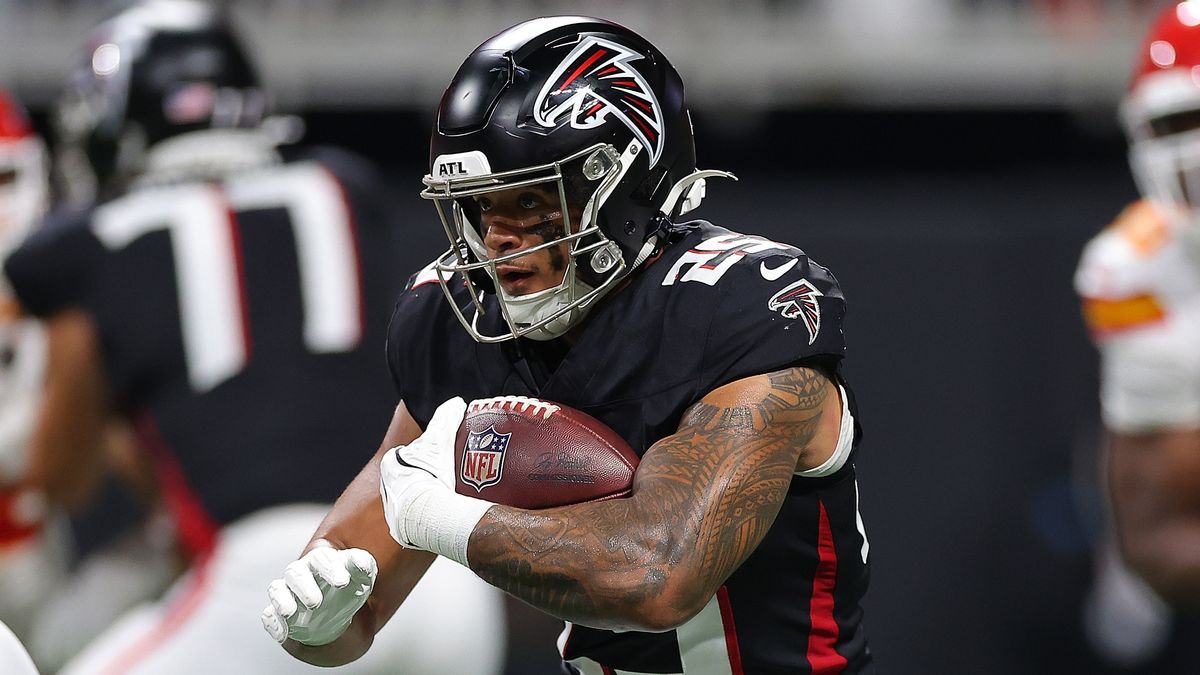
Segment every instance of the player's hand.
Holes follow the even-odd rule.
[[[454,397],[442,403],[436,410],[422,435],[405,446],[399,446],[385,453],[381,463],[381,494],[383,499],[385,515],[392,537],[403,546],[414,547],[414,539],[409,533],[409,528],[419,528],[421,523],[411,521],[410,512],[415,503],[425,500],[430,492],[454,491],[454,444],[458,429],[464,418],[467,406],[462,397]]]
[[[282,578],[273,580],[268,587],[270,603],[263,611],[261,617],[264,628],[279,643],[289,638],[314,647],[335,641],[349,626],[354,615],[366,601],[373,587],[377,572],[376,559],[363,549],[336,549],[322,540],[312,550],[286,567]]]
[[[438,407],[422,435],[407,445],[394,448],[385,453],[380,464],[381,483],[380,488],[385,516],[391,536],[402,546],[434,552],[465,564],[467,540],[475,525],[492,503],[460,495],[455,492],[455,440],[468,406],[461,397],[454,397]]]

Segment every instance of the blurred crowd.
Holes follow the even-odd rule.
[[[1030,0],[1022,2],[979,2],[971,0],[797,0],[605,2],[583,8],[568,0],[510,0],[488,3],[485,12],[467,3],[261,1],[225,3],[255,38],[249,48],[257,55],[279,101],[288,106],[327,108],[382,107],[430,111],[454,65],[444,54],[470,51],[476,37],[533,15],[598,12],[625,24],[653,31],[666,50],[688,66],[689,85],[699,108],[769,110],[782,106],[821,105],[841,101],[883,104],[1109,106],[1119,97],[1134,46],[1159,3],[1149,0]],[[27,105],[42,106],[50,101],[76,36],[108,12],[111,4],[95,2],[0,3],[0,77],[23,93]],[[337,34],[356,49],[321,38]]]

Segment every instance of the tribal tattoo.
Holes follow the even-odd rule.
[[[757,546],[773,523],[804,453],[809,452],[834,385],[826,376],[809,368],[793,368],[743,380],[716,390],[685,412],[678,431],[649,448],[636,472],[632,497],[529,512],[502,506],[490,508],[471,536],[468,555],[471,568],[486,581],[558,618],[590,626],[620,629],[667,629],[696,613]]]

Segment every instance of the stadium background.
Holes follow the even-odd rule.
[[[308,142],[341,143],[384,165],[411,210],[411,258],[395,261],[398,275],[414,270],[445,246],[433,208],[417,198],[432,110],[459,62],[474,46],[506,25],[544,13],[592,13],[623,22],[658,43],[684,76],[694,114],[701,167],[733,170],[740,182],[712,182],[701,215],[728,227],[796,243],[837,273],[849,300],[847,373],[859,397],[866,434],[859,461],[861,493],[874,567],[866,621],[881,674],[1197,672],[1180,633],[1167,660],[1146,671],[1121,670],[1102,664],[1083,639],[1079,617],[1105,512],[1099,490],[1096,366],[1070,285],[1081,245],[1135,196],[1115,111],[1148,17],[1165,3],[1104,0],[674,0],[658,3],[522,1],[466,2],[253,0],[231,4],[281,111],[306,118]],[[91,1],[0,0],[0,82],[28,102],[41,129],[73,48],[105,6]],[[510,672],[553,672],[555,623],[514,605]]]

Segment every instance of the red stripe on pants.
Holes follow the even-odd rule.
[[[187,587],[166,611],[161,622],[150,631],[121,652],[103,672],[103,675],[121,675],[128,672],[176,633],[197,610],[206,596],[210,580],[212,555],[207,555],[194,566],[193,578],[189,580]]]
[[[164,439],[152,415],[146,412],[137,416],[135,428],[139,439],[154,459],[156,475],[161,487],[164,502],[175,524],[177,537],[190,561],[208,555],[214,547],[219,526],[204,506],[196,492],[192,489],[174,452]]]
[[[740,658],[740,651],[733,614],[726,587],[722,586],[718,589],[717,596],[725,638],[730,667],[731,675],[743,675],[743,670]]]
[[[833,614],[835,603],[834,598],[837,570],[837,554],[827,513],[823,503],[819,501],[818,562],[814,577],[810,605],[810,622],[811,626],[807,648],[807,658],[814,675],[836,675],[842,672],[846,665],[846,659],[835,650],[839,635],[839,628]]]

